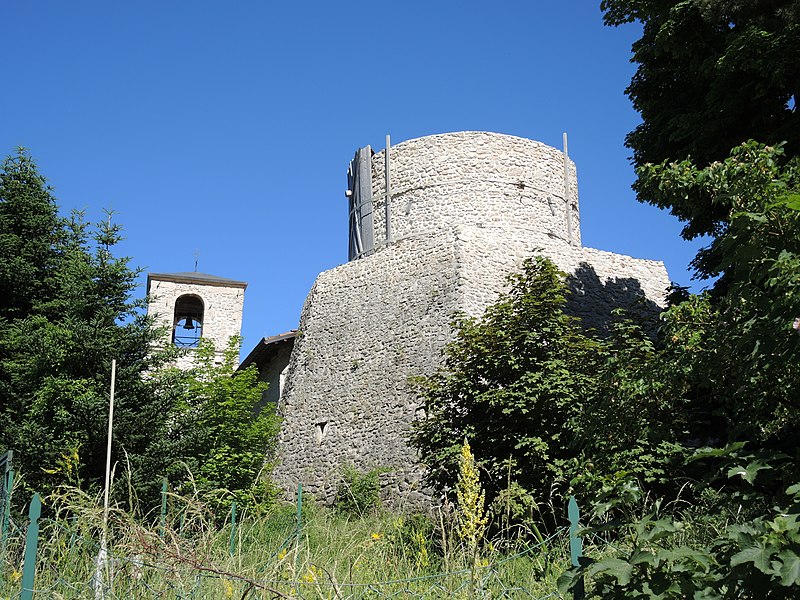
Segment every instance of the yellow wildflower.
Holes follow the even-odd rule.
[[[315,565],[311,565],[308,571],[301,579],[302,581],[311,583],[317,581],[320,575],[321,571]]]

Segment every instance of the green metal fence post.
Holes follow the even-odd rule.
[[[14,470],[9,470],[6,475],[5,480],[6,486],[4,492],[3,504],[0,508],[2,516],[2,540],[0,543],[0,562],[5,555],[5,551],[7,542],[11,505],[11,493],[13,488],[14,476]]]
[[[231,529],[229,547],[230,556],[234,556],[235,552],[236,534],[236,502],[233,500],[231,508]]]
[[[11,500],[11,494],[13,486],[14,472],[12,469],[12,463],[13,451],[9,450],[0,457],[0,477],[2,477],[2,481],[0,481],[0,521],[1,525],[0,540],[0,561],[4,555],[8,532]]]
[[[27,529],[26,544],[24,556],[22,583],[22,589],[20,595],[20,600],[32,600],[33,596],[35,576],[36,560],[38,546],[39,526],[38,522],[41,512],[41,500],[38,493],[34,495],[30,505],[29,512],[30,522]]]
[[[160,520],[160,538],[163,539],[165,535],[166,524],[167,502],[167,497],[168,483],[166,477],[163,479],[161,495],[162,497],[162,502]]]
[[[568,517],[570,524],[569,536],[571,560],[573,567],[580,567],[580,562],[579,560],[582,556],[582,540],[577,534],[579,526],[579,510],[575,497],[571,495],[568,506]],[[582,600],[585,598],[585,589],[583,576],[581,577],[576,584],[573,590],[574,600]]]
[[[5,487],[3,491],[3,501],[0,507],[0,513],[2,516],[2,537],[0,537],[0,583],[3,583],[3,564],[6,558],[6,544],[8,541],[8,524],[11,517],[11,492],[14,488],[14,472],[10,468],[3,479]]]

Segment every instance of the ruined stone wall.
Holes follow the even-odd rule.
[[[239,335],[241,330],[244,296],[244,289],[237,287],[229,287],[195,283],[185,283],[165,280],[151,279],[148,291],[149,300],[147,313],[154,316],[156,325],[166,328],[166,334],[162,342],[165,346],[171,343],[171,339],[175,304],[179,297],[187,294],[196,295],[202,299],[204,306],[204,319],[202,337],[207,338],[214,342],[217,353],[220,358],[230,338]],[[186,354],[178,359],[176,366],[183,369],[192,367],[193,361],[193,349],[188,349]]]
[[[384,493],[395,505],[423,506],[428,498],[420,483],[422,469],[404,440],[420,405],[408,378],[429,374],[440,365],[442,348],[452,339],[450,323],[456,311],[478,316],[505,288],[508,274],[518,269],[524,259],[539,253],[550,257],[566,273],[573,293],[569,309],[594,327],[603,327],[615,306],[626,306],[651,315],[663,304],[668,278],[663,264],[581,247],[574,166],[570,165],[573,243],[569,245],[563,188],[563,154],[537,142],[496,134],[470,132],[421,138],[400,144],[391,150],[393,244],[379,244],[374,253],[320,274],[306,300],[280,406],[285,421],[280,436],[276,479],[288,491],[295,490],[298,482],[325,501],[332,501],[345,463],[363,470],[389,466]],[[373,192],[376,198],[383,188],[381,153],[373,156]],[[376,208],[376,240],[384,242],[383,203]]]

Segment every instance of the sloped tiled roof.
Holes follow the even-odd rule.
[[[297,334],[297,330],[293,330],[277,335],[263,338],[239,365],[238,370],[241,370],[254,363],[258,365],[276,351],[279,344],[290,342],[293,344]]]
[[[148,290],[152,279],[182,283],[195,283],[203,285],[207,285],[227,287],[234,287],[247,288],[247,283],[245,282],[221,277],[209,274],[197,272],[179,272],[175,273],[148,273]]]

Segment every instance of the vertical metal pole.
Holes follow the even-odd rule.
[[[13,487],[14,475],[14,471],[9,469],[5,475],[5,498],[3,499],[2,514],[2,530],[0,542],[0,583],[2,582],[3,562],[5,559],[5,554],[8,536],[11,502],[11,494]]]
[[[573,567],[580,567],[580,562],[579,560],[582,556],[582,540],[577,534],[579,523],[579,510],[575,497],[571,495],[568,506],[568,517],[570,524],[569,536],[571,561]],[[573,594],[575,600],[583,600],[585,596],[584,580],[582,576],[574,587]]]
[[[32,499],[29,510],[29,517],[30,521],[27,530],[22,579],[22,589],[20,595],[20,600],[32,600],[34,589],[36,560],[38,545],[39,527],[38,522],[41,512],[41,500],[37,492]]]
[[[112,359],[111,370],[110,395],[108,425],[104,497],[103,518],[101,534],[100,547],[96,561],[96,567],[93,581],[96,599],[104,598],[104,572],[106,567],[107,547],[107,529],[109,509],[111,466],[111,458],[113,427],[116,371],[116,359]]]
[[[297,502],[296,525],[297,536],[299,536],[301,532],[302,528],[302,483],[298,483]]]
[[[390,175],[390,150],[391,146],[390,141],[390,135],[386,134],[385,159],[385,191],[386,195],[385,202],[386,241],[387,246],[392,243],[391,213],[390,206],[391,198]]]
[[[109,417],[108,424],[107,447],[105,478],[104,503],[103,527],[105,531],[107,525],[109,505],[110,485],[111,458],[112,440],[115,390],[116,368],[116,359],[112,359],[110,391]]]
[[[229,545],[229,552],[232,557],[235,553],[236,531],[236,502],[233,500],[231,508],[231,529]]]
[[[162,502],[161,509],[159,534],[161,539],[165,538],[166,523],[167,503],[167,499],[168,483],[167,478],[164,478],[162,484],[162,492],[161,490]]]
[[[4,556],[7,540],[10,514],[11,500],[11,496],[13,488],[14,474],[12,467],[13,451],[9,450],[3,455],[1,464],[0,476],[3,477],[2,486],[2,506],[0,506],[0,524],[1,528],[0,535],[0,563]]]
[[[569,180],[569,165],[568,148],[567,133],[563,132],[563,147],[564,169],[564,195],[566,210],[566,217],[568,240],[569,244],[573,246],[573,233],[571,204]]]

